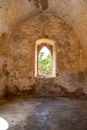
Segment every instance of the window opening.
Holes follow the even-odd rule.
[[[39,53],[38,58],[38,75],[41,76],[46,76],[44,77],[48,76],[50,77],[51,75],[52,77],[52,56],[50,50],[45,46],[43,47],[42,47]]]
[[[35,42],[35,72],[34,70],[35,74],[35,77],[43,77],[44,75],[44,79],[46,76],[47,78],[52,77],[56,77],[56,45],[55,41],[54,41],[50,39],[46,39],[48,38],[44,39],[40,39]],[[43,65],[44,63],[45,65],[45,66]],[[45,71],[44,69],[45,67]]]

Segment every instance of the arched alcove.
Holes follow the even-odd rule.
[[[43,48],[47,49],[51,57],[51,61],[52,59],[51,63],[52,61],[50,68],[52,65],[52,72],[51,73],[47,75],[48,74],[43,74],[45,78],[46,76],[49,77],[56,77],[56,54],[55,50],[56,52],[55,41],[48,39],[40,39],[36,41],[35,50],[35,77],[37,77],[41,75],[41,76],[43,75],[39,73],[39,69],[37,68],[39,68],[38,64],[38,60],[40,55],[40,51],[41,53],[42,49],[45,49]]]

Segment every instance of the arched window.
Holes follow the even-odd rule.
[[[37,76],[41,77],[43,76],[46,77],[56,77],[56,52],[55,41],[48,39],[40,39],[36,41],[35,48],[35,77],[39,77]]]
[[[50,50],[45,46],[43,47],[42,47],[39,53],[38,58],[38,76],[47,76],[51,77],[52,75],[52,56]]]

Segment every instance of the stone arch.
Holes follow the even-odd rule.
[[[52,60],[53,58],[52,63],[53,68],[52,71],[52,77],[56,77],[56,50],[55,41],[54,41],[50,39],[40,39],[36,41],[35,48],[35,77],[39,76],[38,75],[38,56],[39,52],[41,49],[42,48],[44,47],[42,46],[46,46],[50,51],[52,55]]]
[[[53,14],[47,13],[43,13],[30,18],[29,18],[23,22],[12,32],[8,42],[10,44],[7,44],[7,42],[2,46],[1,50],[3,50],[3,52],[2,56],[4,56],[4,60],[7,65],[7,67],[9,74],[6,86],[8,84],[10,89],[13,91],[15,90],[15,86],[17,86],[19,90],[28,90],[31,86],[29,85],[36,84],[37,84],[37,61],[37,45],[43,45],[43,42],[47,47],[50,43],[54,48],[53,54],[54,58],[54,65],[55,65],[53,73],[53,77],[57,77],[51,79],[56,79],[59,84],[61,85],[65,84],[65,87],[71,89],[71,82],[76,81],[78,82],[78,74],[80,76],[82,72],[78,73],[79,69],[84,69],[81,64],[85,63],[80,62],[82,57],[83,58],[81,53],[82,49],[81,45],[80,47],[80,42],[72,27],[71,27],[61,19]],[[17,75],[15,80],[14,76],[15,71]],[[79,53],[81,54],[80,59],[79,57]],[[15,81],[15,85],[14,84],[14,79]],[[75,87],[76,86],[72,87],[74,89]],[[4,74],[5,72],[1,73]],[[68,86],[66,85],[69,84]]]

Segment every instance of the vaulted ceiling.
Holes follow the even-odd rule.
[[[2,33],[7,32],[5,33],[11,32],[14,28],[18,26],[18,24],[19,24],[26,19],[26,18],[31,17],[34,15],[38,15],[40,13],[47,12],[54,13],[54,14],[62,19],[68,24],[73,27],[73,29],[76,33],[81,42],[82,42],[83,46],[87,47],[87,1],[85,0],[51,0],[0,0],[0,35],[2,35]]]

